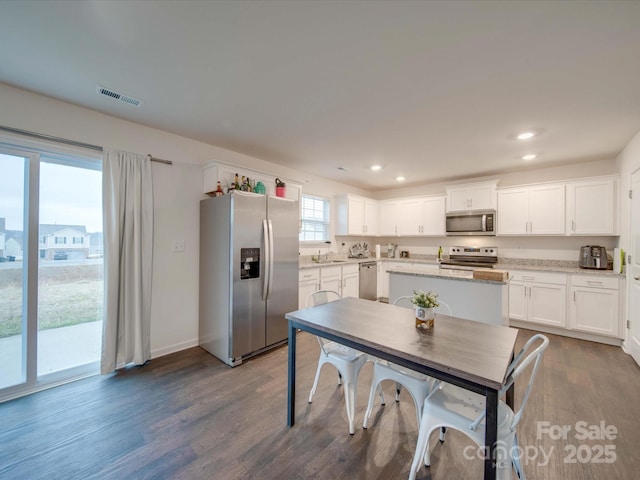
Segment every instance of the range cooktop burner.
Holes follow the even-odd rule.
[[[449,248],[449,259],[445,261],[441,262],[441,268],[472,270],[476,268],[483,268],[492,269],[497,261],[497,247],[473,247],[455,246]]]

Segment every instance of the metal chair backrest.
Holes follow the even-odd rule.
[[[536,334],[529,339],[514,358],[509,367],[507,373],[507,381],[500,391],[500,394],[504,393],[515,381],[516,378],[520,376],[530,363],[534,362],[526,389],[519,408],[515,413],[514,419],[511,428],[514,429],[521,417],[526,404],[536,375],[542,359],[542,356],[549,343],[549,339],[545,336],[541,334]],[[539,340],[540,344],[529,353],[532,345]]]
[[[408,308],[415,308],[412,302],[411,303],[412,296],[410,295],[406,295],[408,296],[401,296],[397,298],[397,299],[393,301],[393,305],[396,305]]]
[[[331,302],[332,301],[338,300],[342,297],[338,292],[331,290],[319,290],[310,294],[307,298],[305,302],[305,307],[307,308]],[[327,356],[327,351],[325,348],[325,340],[318,336],[316,337],[321,348],[323,353]]]
[[[411,300],[413,298],[410,294],[405,296],[401,296],[396,299],[392,304],[408,308],[415,308]],[[448,316],[453,316],[450,306],[447,303],[440,301],[437,302],[441,305],[435,309],[438,310],[443,309]]]
[[[312,293],[306,298],[305,305],[306,308],[319,305],[340,299],[341,297],[339,293],[335,291],[331,290],[319,290]]]
[[[516,378],[521,375],[531,362],[535,362],[530,374],[523,398],[517,411],[514,412],[514,418],[510,430],[514,430],[521,418],[526,404],[536,375],[542,359],[542,356],[549,343],[548,338],[541,334],[536,334],[529,339],[515,357],[509,366],[507,372],[507,380],[499,392],[500,397],[514,384]],[[484,412],[474,420],[470,426],[470,430],[475,430],[484,417]],[[541,342],[533,351],[529,352],[532,346],[537,341]]]

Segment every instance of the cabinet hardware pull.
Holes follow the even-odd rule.
[[[634,276],[634,280],[638,281],[639,279],[640,281],[640,276]]]
[[[600,281],[587,281],[588,284],[598,285],[602,285],[603,283]]]

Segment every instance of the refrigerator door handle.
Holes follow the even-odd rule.
[[[262,297],[263,301],[266,301],[269,291],[269,279],[271,268],[270,258],[271,258],[270,250],[269,231],[269,227],[266,219],[264,219],[263,222],[264,254],[264,261],[265,269],[263,281],[263,292]]]
[[[268,271],[268,281],[267,294],[265,300],[269,297],[271,291],[271,287],[273,283],[274,257],[273,227],[271,220],[269,218],[268,223],[268,240],[269,244],[268,255],[269,266]]]

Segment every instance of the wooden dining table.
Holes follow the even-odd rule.
[[[496,478],[495,450],[497,431],[498,392],[506,380],[507,370],[513,356],[518,329],[436,314],[435,326],[429,330],[421,330],[415,327],[415,313],[412,309],[351,297],[338,300],[309,308],[288,313],[284,316],[288,321],[288,393],[287,424],[291,427],[295,424],[296,334],[300,330],[335,341],[369,354],[480,394],[486,397],[485,437],[486,457],[484,465],[484,480]],[[507,395],[507,402],[513,408],[513,389]]]

